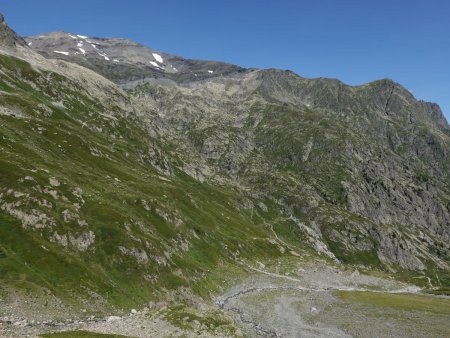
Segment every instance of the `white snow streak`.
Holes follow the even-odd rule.
[[[212,70],[208,70],[208,73],[212,74],[214,72]]]
[[[86,53],[84,49],[83,48],[79,48],[79,49],[84,56]]]
[[[103,57],[105,57],[103,58],[107,61],[110,61],[110,59],[107,55],[107,54],[99,52],[97,52],[97,54]]]
[[[83,39],[87,39],[89,37],[82,35],[77,35],[78,37]]]
[[[62,54],[68,56],[69,54],[69,52],[59,51],[52,51],[55,53]]]
[[[160,55],[156,53],[152,53],[153,56],[156,61],[160,63],[163,63],[163,59]]]

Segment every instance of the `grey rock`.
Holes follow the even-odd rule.
[[[4,18],[4,17],[0,12],[0,46],[3,47],[10,48],[14,48],[17,46],[26,46],[26,41],[15,33],[7,24]]]

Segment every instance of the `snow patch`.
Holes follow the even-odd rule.
[[[32,42],[30,42],[29,41],[28,46],[31,46],[32,44]]]
[[[113,62],[117,63],[121,62],[117,59],[113,59]]]
[[[83,47],[83,43],[84,42],[80,41],[77,43],[77,47]]]
[[[83,35],[79,35],[77,34],[78,37],[83,39],[87,39],[88,37]]]
[[[91,46],[95,49],[98,49],[96,45],[92,43],[91,42]]]
[[[208,70],[208,73],[212,74],[213,72],[213,70]]]
[[[150,61],[149,63],[155,67],[160,68],[160,66],[154,61]]]
[[[69,52],[59,51],[52,51],[55,53],[62,54],[68,56],[69,54]]]
[[[79,48],[79,49],[84,56],[86,53],[84,49],[83,48]]]
[[[71,37],[73,39],[77,39],[77,37],[71,34],[68,34],[70,38]]]
[[[103,57],[106,61],[110,61],[110,59],[105,53],[97,52],[97,54]]]
[[[162,57],[158,54],[156,53],[152,53],[152,54],[154,58],[157,62],[162,63],[164,62]]]

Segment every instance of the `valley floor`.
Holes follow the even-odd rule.
[[[450,298],[422,294],[419,288],[392,280],[330,266],[325,263],[307,263],[293,260],[287,263],[273,263],[267,266],[261,263],[256,267],[240,262],[249,273],[249,277],[238,282],[226,292],[214,299],[214,306],[206,304],[193,312],[187,307],[163,307],[159,309],[148,309],[120,317],[94,318],[76,321],[33,323],[20,321],[8,323],[4,321],[0,324],[0,337],[37,337],[45,333],[78,330],[131,337],[223,337],[234,336],[259,337],[450,337]],[[222,312],[221,317],[235,323],[236,328],[228,325],[223,321],[211,319],[219,308]],[[75,337],[75,333],[68,333],[57,337]]]
[[[246,335],[250,337],[418,337],[448,337],[450,333],[450,299],[422,294],[418,288],[393,281],[362,275],[357,272],[346,272],[326,267],[319,267],[309,270],[302,270],[295,274],[281,275],[274,273],[265,273],[250,278],[241,284],[236,286],[225,295],[217,299],[217,304],[225,310],[235,313]]]

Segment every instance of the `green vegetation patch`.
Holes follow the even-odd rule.
[[[220,332],[227,335],[233,335],[236,333],[236,329],[230,321],[229,317],[225,316],[220,310],[211,310],[206,312],[197,310],[193,308],[182,305],[178,305],[169,308],[165,314],[165,318],[172,324],[180,328],[189,330],[196,329],[200,329],[205,330],[211,333]]]
[[[387,307],[407,311],[421,311],[450,316],[450,299],[440,298],[423,295],[413,294],[393,294],[377,292],[355,291],[338,291],[338,296],[343,299],[350,302],[357,302],[379,307]]]

